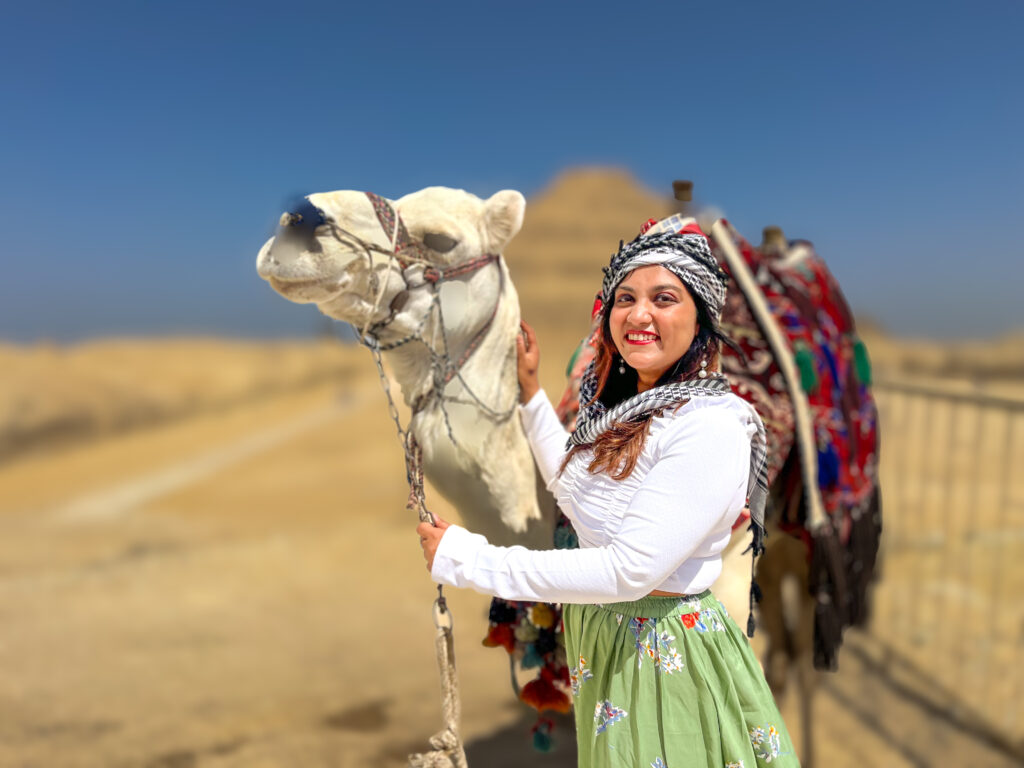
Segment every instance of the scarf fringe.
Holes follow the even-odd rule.
[[[756,581],[756,567],[757,557],[765,551],[764,539],[768,536],[765,528],[752,520],[748,528],[752,533],[751,543],[742,554],[751,551],[751,575],[748,618],[746,631],[749,638],[754,638],[756,625],[755,612],[756,604],[762,600],[762,592]]]

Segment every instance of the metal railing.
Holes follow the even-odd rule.
[[[872,618],[862,646],[852,646],[885,679],[930,712],[928,738],[941,740],[948,725],[967,730],[1001,751],[1024,760],[1024,482],[1024,400],[906,381],[877,380],[873,389],[880,412],[881,442],[880,454],[884,528],[880,561],[881,577],[874,594]]]

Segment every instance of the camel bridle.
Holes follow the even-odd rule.
[[[425,247],[412,238],[398,213],[387,199],[370,192],[365,193],[391,246],[386,249],[366,241],[325,218],[337,239],[363,251],[369,261],[370,289],[375,296],[367,321],[359,332],[359,342],[372,351],[400,436],[405,432],[398,421],[380,354],[411,343],[421,343],[429,354],[432,377],[431,389],[412,403],[413,416],[436,402],[441,408],[449,438],[457,446],[445,404],[450,402],[471,405],[492,422],[501,423],[510,418],[515,409],[515,395],[511,405],[500,410],[485,403],[463,377],[461,370],[492,329],[505,289],[505,277],[500,254],[489,253],[466,262],[448,267],[440,267],[429,260]],[[445,327],[440,288],[443,283],[471,275],[491,265],[497,266],[498,294],[490,313],[460,352],[456,353],[451,347]],[[406,285],[405,292],[427,288],[431,293],[430,304],[412,331],[401,338],[386,342],[379,341],[379,332],[389,327],[395,315],[393,306],[385,319],[372,324],[386,288],[386,278],[378,285],[374,261],[374,254],[387,257],[386,269],[398,272]],[[469,399],[445,394],[446,385],[457,379]],[[422,281],[413,285],[407,277],[410,267],[422,266]],[[431,338],[427,339],[426,330],[431,318],[436,319]],[[513,347],[506,358],[505,365],[515,356]]]

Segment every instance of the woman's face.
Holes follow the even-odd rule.
[[[638,372],[638,390],[643,391],[649,388],[687,352],[697,332],[697,311],[693,299],[681,281],[667,269],[659,265],[648,265],[636,269],[628,274],[616,289],[609,317],[609,329],[615,346],[626,363]]]

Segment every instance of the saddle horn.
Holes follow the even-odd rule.
[[[689,180],[673,180],[672,185],[674,199],[683,203],[692,202],[693,182]]]

